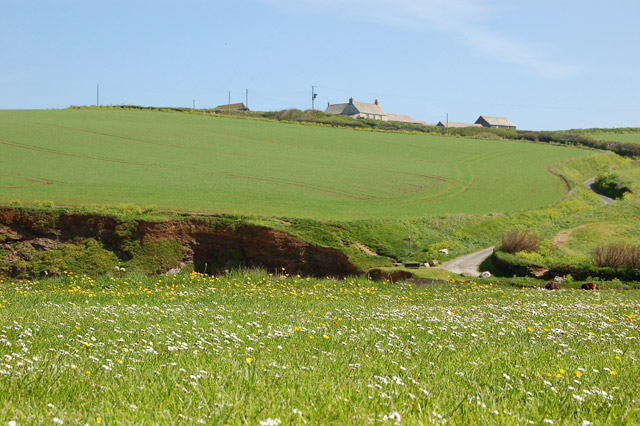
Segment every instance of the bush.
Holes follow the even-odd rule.
[[[640,268],[640,246],[612,245],[613,246],[604,247],[600,246],[592,251],[592,260],[595,265],[599,267],[622,268],[636,269]]]
[[[81,240],[76,244],[63,244],[54,249],[37,253],[33,257],[29,265],[29,273],[34,276],[42,276],[46,270],[49,275],[57,275],[65,271],[73,272],[77,274],[82,273],[93,276],[98,276],[111,271],[118,262],[118,260],[114,253],[105,249],[100,243],[92,239]]]
[[[513,254],[523,251],[535,251],[538,246],[540,241],[538,236],[536,234],[526,231],[516,231],[514,230],[502,236],[501,250],[508,253]]]
[[[623,181],[621,177],[615,174],[611,173],[601,173],[596,178],[595,185],[595,189],[599,192],[612,198],[622,198],[624,194],[630,191],[628,183]]]

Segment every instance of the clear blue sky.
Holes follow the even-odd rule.
[[[640,126],[640,4],[639,0],[583,1],[565,0],[526,2],[507,0],[282,0],[186,1],[0,0],[0,109],[64,108],[70,105],[88,105],[96,103],[96,84],[100,83],[100,103],[190,107],[194,98],[198,107],[210,107],[226,103],[228,90],[234,102],[244,102],[245,89],[249,89],[249,107],[255,110],[310,109],[311,85],[317,85],[317,108],[324,109],[328,102],[341,103],[351,98],[370,103],[377,97],[387,113],[408,114],[433,124],[440,120],[472,122],[480,115],[507,116],[522,129],[553,129]]]

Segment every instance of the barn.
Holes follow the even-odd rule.
[[[227,111],[231,110],[236,111],[249,111],[249,108],[244,105],[244,103],[237,103],[233,104],[229,104],[216,106],[214,109],[217,110]]]
[[[474,123],[450,122],[452,121],[447,122],[439,121],[436,126],[452,128],[476,127],[482,127],[482,125]]]
[[[484,127],[500,129],[511,129],[515,130],[516,128],[515,124],[508,119],[509,118],[500,117],[480,116],[475,123],[483,126]]]

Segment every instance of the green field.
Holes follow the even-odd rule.
[[[4,424],[98,424],[319,425],[419,425],[430,424],[571,425],[592,424],[630,425],[640,423],[639,394],[640,292],[636,290],[589,292],[579,290],[545,291],[500,286],[490,282],[457,281],[425,286],[369,282],[365,279],[333,281],[275,277],[259,273],[221,277],[190,275],[150,278],[128,277],[93,279],[72,274],[45,282],[0,282],[0,420]]]
[[[637,133],[601,133],[585,134],[585,136],[588,136],[594,139],[610,141],[628,143],[633,143],[640,144],[640,133],[636,132]]]
[[[615,172],[620,175],[620,176],[627,180],[634,186],[640,188],[640,166],[634,166],[636,167],[631,167],[619,170]]]
[[[326,219],[412,218],[449,213],[479,213],[502,212],[537,208],[560,200],[568,191],[562,180],[547,171],[550,164],[592,155],[591,151],[555,146],[509,141],[450,138],[438,136],[374,132],[178,113],[112,110],[48,110],[44,111],[0,111],[0,154],[4,160],[0,176],[0,204],[18,200],[25,204],[46,200],[62,206],[114,205],[131,202],[141,206],[154,205],[161,209],[199,212]]]

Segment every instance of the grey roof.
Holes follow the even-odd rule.
[[[228,109],[235,110],[243,110],[247,109],[244,103],[237,103],[233,104],[226,104],[217,106],[213,109],[222,110]]]
[[[353,103],[337,104],[328,106],[324,113],[329,114],[341,114],[353,116],[359,113],[372,114],[383,116],[387,115],[384,111],[379,105],[360,102],[353,101]]]
[[[379,105],[354,101],[353,104],[360,113],[374,114],[379,115],[387,115],[384,111]]]
[[[387,114],[387,120],[389,121],[400,122],[416,124],[426,124],[425,122],[421,121],[419,121],[410,116],[406,115],[394,114]]]
[[[453,122],[449,121],[448,123],[445,121],[441,121],[437,123],[437,127],[438,126],[453,128],[474,127],[482,127],[482,125],[475,123],[471,123]]]
[[[328,106],[326,110],[325,111],[326,114],[335,114],[339,115],[343,113],[344,109],[350,104],[337,104]]]
[[[512,122],[507,118],[502,117],[498,117],[480,116],[478,120],[481,118],[491,125],[502,126],[510,126],[515,127],[515,124]]]

